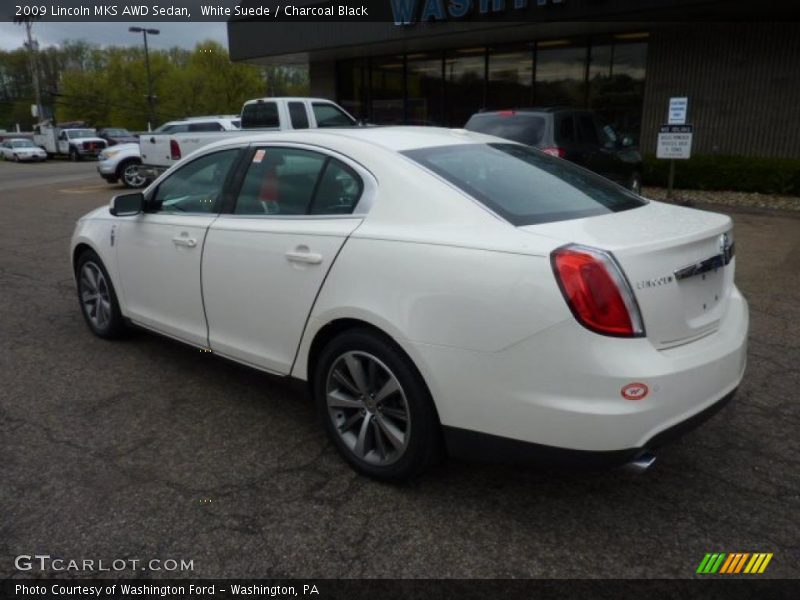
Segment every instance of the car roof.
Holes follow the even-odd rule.
[[[453,129],[417,126],[392,126],[382,127],[367,127],[311,129],[299,131],[279,131],[243,133],[248,130],[241,130],[242,135],[217,142],[207,147],[227,146],[234,143],[264,143],[289,142],[319,144],[329,141],[335,144],[336,140],[345,140],[358,141],[395,152],[402,152],[408,150],[453,145],[497,142],[514,143],[507,140],[461,129]]]
[[[252,104],[261,103],[271,101],[281,101],[285,102],[296,101],[302,101],[323,102],[332,104],[336,104],[329,99],[316,97],[304,97],[282,96],[273,96],[271,97],[265,97],[248,100],[243,104],[246,106]]]
[[[575,108],[566,106],[553,106],[549,107],[537,107],[513,108],[501,110],[484,111],[473,114],[472,117],[491,116],[511,112],[521,114],[532,114],[543,113],[552,114],[562,112],[591,112],[586,109]]]

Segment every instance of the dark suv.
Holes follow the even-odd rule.
[[[604,123],[591,111],[566,108],[534,108],[526,109],[481,112],[473,115],[465,126],[468,130],[504,138],[534,147],[546,153],[569,160],[610,179],[639,194],[641,190],[642,172],[642,159],[640,153],[634,148],[632,138],[620,136],[613,127]]]

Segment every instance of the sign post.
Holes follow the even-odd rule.
[[[691,156],[691,152],[693,137],[693,126],[686,124],[688,109],[688,97],[672,97],[669,102],[668,117],[668,123],[660,128],[657,147],[657,158],[670,160],[668,180],[667,198],[671,199],[674,187],[675,167],[675,160],[688,160]]]

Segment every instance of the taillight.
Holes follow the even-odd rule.
[[[179,160],[181,157],[181,150],[179,145],[176,140],[170,140],[170,152],[172,160]]]
[[[564,158],[566,154],[565,150],[563,148],[555,147],[545,147],[540,150],[546,154],[560,158]]]
[[[498,112],[498,115],[502,117],[507,117],[514,116],[516,115],[516,111],[512,110],[503,110]]]
[[[551,263],[560,288],[575,318],[585,327],[599,334],[620,337],[644,337],[644,328],[639,308],[629,284],[613,256],[609,253],[597,249],[576,245],[569,245],[556,249],[551,256]]]

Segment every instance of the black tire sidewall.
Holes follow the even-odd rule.
[[[125,322],[120,310],[118,301],[113,283],[102,261],[94,251],[90,250],[86,250],[80,256],[76,264],[76,273],[77,293],[80,309],[85,321],[92,332],[99,337],[106,339],[114,339],[119,337],[124,332],[125,326]],[[101,271],[106,281],[108,287],[111,306],[111,315],[107,327],[101,330],[94,325],[88,315],[81,297],[81,273],[85,265],[90,262],[95,264]]]
[[[407,355],[389,338],[366,329],[356,329],[342,333],[329,342],[320,353],[313,372],[311,389],[319,414],[322,419],[328,436],[348,463],[361,473],[379,480],[390,482],[404,481],[415,476],[434,460],[439,451],[441,435],[439,423],[430,394],[421,376]],[[406,395],[411,419],[411,437],[405,453],[397,462],[384,467],[369,464],[354,456],[341,439],[329,415],[326,398],[326,381],[329,370],[335,361],[344,353],[357,350],[364,351],[378,358],[391,370],[400,383]]]

